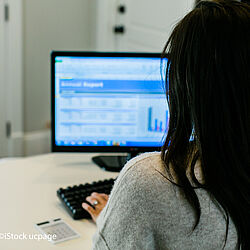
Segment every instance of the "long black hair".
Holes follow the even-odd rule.
[[[166,71],[167,87],[167,96],[169,103],[170,117],[168,133],[163,147],[161,156],[174,183],[181,187],[187,199],[196,212],[196,222],[193,229],[198,225],[201,213],[199,201],[194,189],[203,188],[211,194],[218,206],[222,207],[226,219],[225,246],[228,233],[229,217],[231,218],[237,230],[238,240],[238,249],[250,249],[250,139],[250,6],[236,1],[228,1],[217,0],[213,1],[202,1],[188,14],[179,22],[173,31],[164,49],[163,56],[167,54],[169,59]],[[204,182],[199,182],[194,173],[194,167],[197,160],[200,160]],[[190,143],[190,137],[194,131],[194,141]],[[189,170],[191,179],[187,176]]]

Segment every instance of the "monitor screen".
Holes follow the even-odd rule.
[[[53,151],[59,151],[124,152],[137,151],[139,152],[157,150],[163,145],[168,125],[169,114],[165,91],[164,70],[167,58],[162,63],[160,54],[152,53],[120,53],[76,52],[52,52],[51,58],[52,72],[52,147]]]

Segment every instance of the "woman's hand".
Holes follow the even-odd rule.
[[[89,195],[86,199],[92,206],[86,203],[82,203],[82,207],[90,214],[94,222],[96,222],[97,218],[102,210],[105,206],[107,202],[109,197],[108,195],[103,193],[99,193],[93,192],[90,197]],[[92,207],[93,205],[94,207],[94,208]]]

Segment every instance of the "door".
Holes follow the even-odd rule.
[[[97,24],[97,50],[130,51],[161,52],[174,26],[186,13],[192,9],[195,0],[179,0],[177,1],[171,0],[102,0],[97,1],[97,9],[99,9]]]

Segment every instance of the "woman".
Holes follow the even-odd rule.
[[[248,5],[234,1],[213,1],[201,2],[176,26],[165,47],[164,54],[168,53],[169,63],[166,71],[169,82],[167,95],[170,109],[170,120],[168,133],[161,153],[147,153],[133,159],[127,163],[121,172],[108,199],[107,195],[94,193],[86,200],[95,205],[95,209],[83,202],[83,208],[87,210],[97,222],[98,229],[94,239],[94,249],[225,249],[250,249],[250,112],[250,9]],[[194,131],[194,141],[190,142],[191,131]]]

